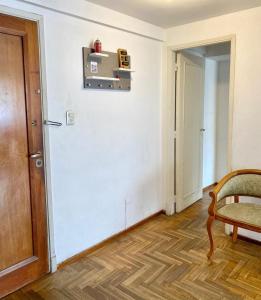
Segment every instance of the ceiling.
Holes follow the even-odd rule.
[[[242,10],[259,6],[261,6],[261,0],[88,0],[88,1],[117,11],[153,24],[161,27],[166,28],[187,23],[225,14]]]

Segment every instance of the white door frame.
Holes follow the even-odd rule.
[[[42,115],[42,119],[48,119],[47,100],[47,91],[46,72],[46,68],[44,42],[44,27],[43,16],[36,14],[1,5],[0,6],[0,13],[6,14],[11,16],[18,17],[29,20],[37,22],[38,28],[39,43],[40,55],[40,61],[41,91],[41,97]],[[50,272],[55,272],[57,269],[57,265],[54,244],[54,229],[52,208],[51,179],[50,171],[51,169],[50,165],[49,138],[49,133],[47,128],[43,125],[43,141],[44,145],[45,177],[46,199],[46,206],[47,222],[48,226],[47,230],[48,238],[49,266]]]
[[[175,84],[176,80],[175,63],[175,52],[190,48],[204,46],[225,42],[231,42],[230,74],[229,105],[228,138],[228,147],[227,151],[228,155],[228,163],[227,168],[229,173],[232,169],[232,144],[233,122],[234,95],[235,73],[236,47],[236,34],[224,36],[206,40],[195,41],[191,43],[166,47],[164,48],[163,55],[163,60],[165,67],[162,74],[166,73],[165,78],[163,75],[163,83],[165,79],[165,86],[163,86],[163,99],[167,99],[163,103],[161,112],[162,126],[162,196],[164,200],[166,214],[170,215],[174,214],[175,196],[174,186],[175,178],[175,162],[174,139],[175,109],[175,94],[176,88]],[[180,174],[176,174],[177,178]]]

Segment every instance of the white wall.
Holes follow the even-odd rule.
[[[204,102],[204,127],[205,131],[203,137],[203,187],[206,187],[216,182],[216,114],[217,80],[217,61],[210,59],[205,59],[205,79]]]
[[[163,205],[160,198],[160,110],[161,88],[161,61],[162,43],[155,40],[155,31],[157,36],[161,31],[153,26],[126,16],[126,20],[135,25],[129,30],[139,31],[138,35],[90,22],[82,19],[83,10],[79,18],[41,7],[12,0],[1,0],[0,4],[36,13],[44,17],[47,88],[48,119],[65,123],[65,112],[70,109],[76,113],[76,125],[49,129],[54,233],[55,250],[58,263],[74,255],[162,209]],[[133,75],[132,88],[131,92],[107,91],[99,91],[83,89],[82,67],[82,46],[88,46],[90,41],[98,37],[102,40],[104,50],[117,52],[117,48],[127,48],[132,58],[132,67],[137,71]],[[74,13],[78,13],[84,5],[90,19],[90,12],[86,0],[73,1]],[[120,16],[108,9],[106,17],[114,22]],[[143,29],[147,36],[151,30],[152,39],[141,36]],[[93,17],[97,17],[98,11],[93,10]],[[48,2],[61,4],[61,0]]]
[[[167,31],[167,45],[176,47],[200,41],[209,40],[229,35],[236,35],[236,44],[235,93],[233,115],[232,144],[232,169],[251,168],[256,168],[261,169],[261,161],[260,157],[261,149],[261,130],[260,121],[261,103],[260,99],[261,91],[260,77],[261,69],[261,62],[260,58],[261,42],[260,36],[261,32],[261,7],[243,11],[206,20],[184,25],[171,28]]]
[[[216,111],[217,115],[216,126],[216,172],[215,176],[217,182],[223,178],[228,172],[227,165],[228,167],[228,151],[227,153],[228,145],[228,131],[229,109],[229,96],[230,60],[224,61],[219,61],[217,71],[218,69],[217,76],[217,87]]]

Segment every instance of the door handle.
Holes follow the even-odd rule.
[[[58,126],[59,127],[63,125],[61,122],[52,121],[48,120],[45,120],[44,123],[44,125],[51,126]]]
[[[29,157],[32,159],[37,159],[42,157],[42,154],[39,150],[39,152],[31,154]]]

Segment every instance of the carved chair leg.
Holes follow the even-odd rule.
[[[238,233],[238,228],[235,224],[233,227],[232,241],[235,242],[236,242]],[[239,203],[239,197],[240,196],[236,195],[234,197],[234,203]]]
[[[235,242],[236,242],[237,238],[238,230],[238,226],[235,226],[234,224],[233,228],[232,241]]]
[[[214,220],[214,217],[213,216],[209,216],[207,223],[207,228],[210,244],[210,250],[207,255],[207,256],[209,260],[212,256],[214,251],[214,245],[212,233],[212,224]]]

